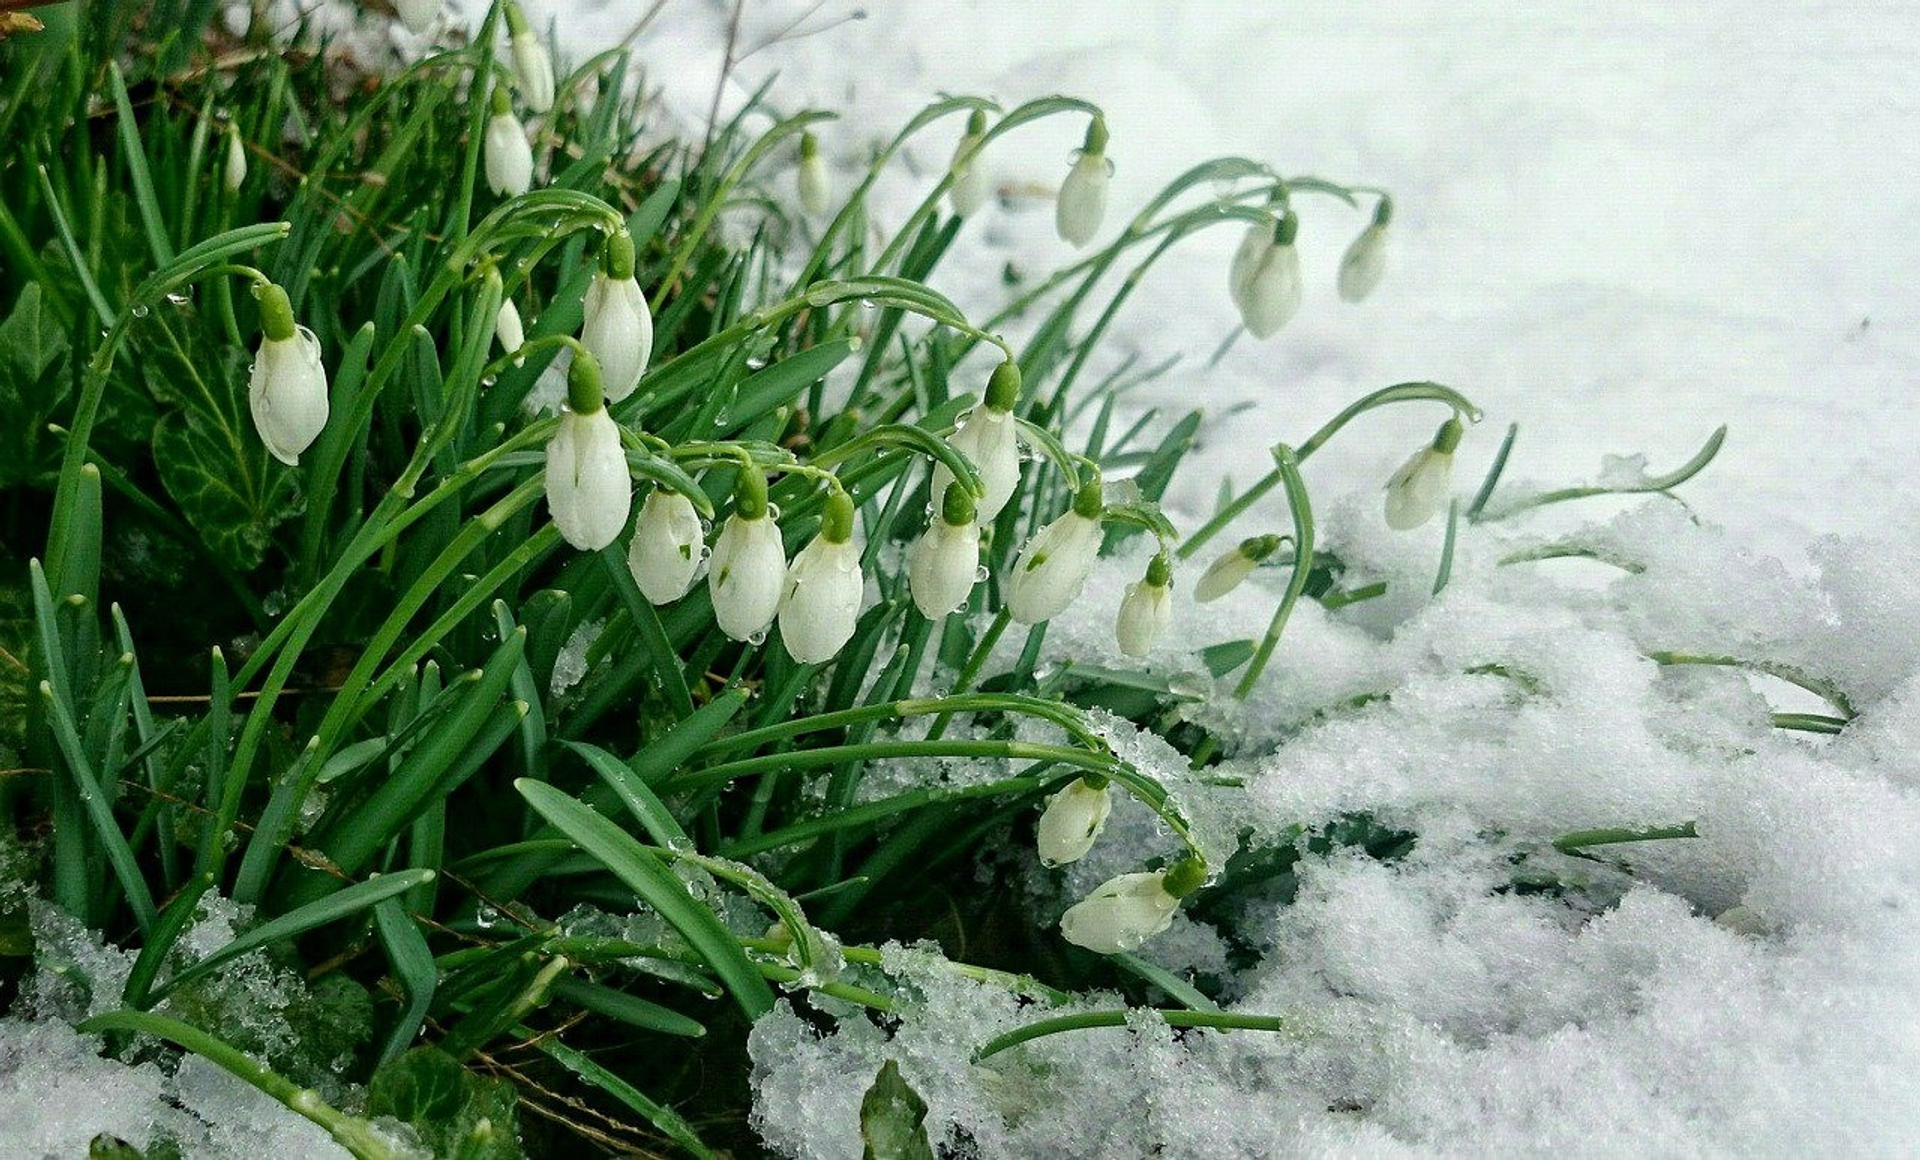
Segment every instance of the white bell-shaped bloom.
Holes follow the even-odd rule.
[[[625,528],[631,505],[631,481],[618,427],[604,406],[585,415],[568,409],[561,414],[558,427],[547,447],[547,499],[554,523],[568,543],[584,552],[602,549],[613,542]]]
[[[526,193],[531,188],[534,163],[531,146],[524,127],[508,106],[504,89],[496,85],[493,98],[493,109],[486,126],[484,142],[484,158],[487,181],[491,191],[500,196],[516,196]]]
[[[1272,534],[1246,539],[1214,560],[1196,583],[1194,590],[1194,600],[1199,603],[1206,603],[1221,598],[1235,589],[1266,559],[1280,546],[1281,538]]]
[[[395,0],[396,11],[402,21],[410,31],[416,34],[423,34],[430,30],[439,17],[442,9],[442,0]]]
[[[520,350],[525,343],[524,325],[516,304],[511,297],[502,298],[501,305],[496,317],[496,338],[504,354],[512,354]]]
[[[248,161],[246,151],[236,125],[230,122],[227,129],[227,148],[224,169],[224,180],[226,188],[231,192],[237,192],[243,185],[248,173]]]
[[[968,129],[957,144],[950,167],[951,179],[948,192],[953,212],[962,218],[971,216],[985,204],[991,193],[991,177],[982,155],[986,122],[985,112],[975,111],[971,116]]]
[[[984,403],[965,414],[947,442],[974,465],[984,493],[975,499],[977,522],[990,523],[1005,506],[1019,483],[1021,465],[1017,434],[1019,426],[1012,412],[1019,399],[1021,379],[1017,364],[1008,360],[995,369],[990,379]],[[930,494],[938,503],[955,477],[944,465],[936,463],[932,473]]]
[[[1135,872],[1113,877],[1065,912],[1060,921],[1061,932],[1068,941],[1096,953],[1111,954],[1132,951],[1169,927],[1180,900],[1166,889],[1164,875],[1158,872]]]
[[[961,484],[952,483],[944,490],[942,508],[910,550],[908,560],[909,590],[917,608],[929,619],[939,621],[965,603],[978,580],[980,564],[980,532],[972,499]]]
[[[1121,652],[1130,657],[1145,657],[1164,633],[1171,621],[1172,609],[1170,568],[1165,554],[1154,556],[1144,578],[1127,586],[1116,618],[1116,637]]]
[[[1273,233],[1273,224],[1256,224],[1248,227],[1230,263],[1228,281],[1231,301],[1243,317],[1246,313],[1248,288],[1271,244]]]
[[[1301,262],[1293,241],[1297,233],[1297,218],[1290,211],[1279,222],[1266,245],[1240,284],[1237,302],[1244,325],[1256,338],[1266,338],[1278,332],[1298,311],[1302,297]]]
[[[1449,419],[1441,426],[1432,443],[1416,452],[1390,477],[1385,490],[1385,518],[1389,527],[1398,531],[1411,530],[1427,522],[1446,505],[1450,491],[1453,454],[1463,431],[1457,419]]]
[[[325,427],[330,411],[327,377],[318,340],[309,329],[295,324],[287,294],[279,286],[269,284],[258,291],[264,335],[256,353],[249,380],[249,405],[256,429],[272,457],[295,466],[301,452],[311,445]]]
[[[1043,865],[1053,867],[1078,861],[1089,851],[1106,823],[1112,807],[1111,795],[1104,778],[1098,780],[1098,784],[1081,777],[1051,796],[1037,826],[1037,851]]]
[[[545,113],[552,107],[555,97],[555,79],[552,57],[546,46],[528,24],[518,4],[510,2],[505,6],[510,35],[510,56],[515,82],[527,107],[536,113]]]
[[[689,590],[703,561],[704,530],[695,506],[683,494],[666,488],[655,488],[643,503],[628,554],[628,566],[641,592],[651,604],[663,605],[680,599]]]
[[[1008,584],[1007,607],[1013,619],[1025,624],[1038,624],[1059,615],[1079,596],[1102,543],[1100,484],[1096,482],[1083,487],[1075,499],[1074,507],[1043,528],[1025,545],[1016,562]]]
[[[810,216],[819,217],[826,214],[830,199],[830,179],[824,160],[820,155],[817,140],[811,132],[802,135],[800,158],[796,174],[797,194],[803,212]]]
[[[713,547],[708,577],[712,605],[718,625],[729,638],[743,641],[760,639],[777,614],[786,585],[786,560],[780,530],[767,507],[765,478],[757,468],[742,469],[736,488],[735,512],[727,519]]]
[[[1388,230],[1393,210],[1390,197],[1382,196],[1376,207],[1373,221],[1350,245],[1343,256],[1338,275],[1338,291],[1342,299],[1349,302],[1358,302],[1367,297],[1380,281],[1385,271]]]
[[[608,399],[620,401],[633,393],[645,371],[652,352],[653,324],[649,306],[634,276],[633,239],[624,229],[609,239],[605,259],[592,278],[584,298],[581,343],[602,361]]]
[[[1081,152],[1060,189],[1056,206],[1056,228],[1060,237],[1077,248],[1084,248],[1097,234],[1105,214],[1112,168],[1104,153],[1089,150]]]
[[[781,638],[790,656],[802,664],[820,664],[832,659],[853,635],[864,593],[864,578],[860,562],[860,551],[851,538],[852,504],[843,493],[837,492],[828,499],[829,511],[820,533],[796,555],[787,572],[786,587],[778,616]]]

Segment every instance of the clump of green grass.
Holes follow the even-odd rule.
[[[0,804],[33,888],[136,957],[117,1010],[85,1023],[123,1051],[195,1051],[277,1097],[363,1157],[392,1154],[370,1118],[397,1117],[437,1154],[514,1155],[578,1145],[694,1153],[747,1144],[743,1030],[784,992],[887,1008],[861,974],[883,940],[966,934],[979,959],[953,967],[1045,998],[1097,983],[1140,998],[1170,983],[1133,960],[1064,955],[1043,931],[995,939],[1009,918],[990,897],[954,915],[928,902],[1044,800],[1093,840],[1109,793],[1132,793],[1161,814],[1179,845],[1121,906],[1082,914],[1116,949],[1233,866],[1209,866],[1164,784],[1114,755],[1080,710],[1095,704],[1162,731],[1201,770],[1228,740],[1177,717],[1169,690],[1146,673],[1042,674],[1047,612],[1078,588],[1059,560],[1151,534],[1161,543],[1127,631],[1151,641],[1168,572],[1275,487],[1285,495],[1293,576],[1266,634],[1206,650],[1212,673],[1251,691],[1300,599],[1365,600],[1316,543],[1299,463],[1368,409],[1437,403],[1450,417],[1407,480],[1443,475],[1472,403],[1437,383],[1398,384],[1356,401],[1183,541],[1157,506],[1202,418],[1115,430],[1121,376],[1092,380],[1089,361],[1143,273],[1180,240],[1220,224],[1247,232],[1234,289],[1257,332],[1285,322],[1296,200],[1320,195],[1377,208],[1341,284],[1366,293],[1389,212],[1384,194],[1226,157],[1185,173],[1089,255],[1027,286],[995,318],[971,320],[925,283],[965,233],[973,157],[1032,121],[1066,116],[1089,124],[1075,183],[1099,182],[1105,129],[1097,107],[1059,96],[1004,110],[979,97],[935,101],[907,124],[797,250],[758,182],[772,162],[804,157],[821,111],[781,117],[757,101],[698,148],[643,149],[628,54],[607,52],[559,76],[553,107],[533,121],[543,176],[505,197],[486,153],[494,117],[527,112],[499,44],[513,13],[497,6],[474,41],[340,90],[324,56],[209,43],[206,4],[77,5],[0,48],[0,262],[1,660]],[[859,528],[857,567],[878,584],[878,603],[734,631],[725,581],[654,599],[655,572],[629,566],[626,506],[610,539],[592,528],[616,494],[623,505],[658,494],[710,521],[775,519],[779,558]],[[264,953],[308,980],[317,1010],[371,1007],[368,1033],[277,1070],[242,1049],[198,987],[230,965]],[[297,447],[270,446],[249,400],[250,362],[289,333],[288,311],[323,352],[325,418]],[[619,354],[582,329],[590,287],[630,275],[644,291],[652,358],[630,394],[608,376]],[[972,536],[987,578],[964,577],[964,615],[916,600],[914,568],[893,564],[936,523]],[[956,163],[903,223],[869,221],[866,194],[906,144],[958,136]],[[562,496],[545,449],[566,423],[604,413],[618,426],[617,484]],[[898,758],[998,758],[1008,776],[966,789],[861,797],[868,763]],[[1035,451],[997,510],[981,506],[998,479],[956,429],[998,415]],[[254,908],[224,949],[189,957],[180,942],[217,896]],[[10,987],[33,969],[18,897],[0,919]],[[721,244],[719,216],[758,198],[767,223],[744,249]],[[286,1077],[323,1055],[347,1094],[338,1108]],[[980,683],[989,652],[1018,622],[1028,635],[1015,669]],[[571,405],[557,418],[526,403],[567,359]],[[1095,193],[1076,188],[1061,230],[1083,237]],[[1195,1026],[1266,1026],[1197,1009],[1178,1016]],[[1102,478],[1134,480],[1127,502],[1107,502]],[[920,695],[935,668],[958,675],[940,696]],[[586,523],[557,528],[550,513],[576,501]],[[1000,332],[1018,317],[1030,335],[1017,349]],[[1031,1033],[1103,1024],[1078,1014]]]

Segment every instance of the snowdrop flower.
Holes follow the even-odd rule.
[[[1366,298],[1380,281],[1385,271],[1387,234],[1392,212],[1390,199],[1383,195],[1376,208],[1374,220],[1351,244],[1343,257],[1338,274],[1338,292],[1344,301],[1357,303]]]
[[[595,272],[584,299],[580,342],[600,359],[606,376],[607,397],[616,402],[629,396],[636,389],[650,358],[653,341],[653,324],[648,304],[635,279],[634,241],[624,227],[607,240],[600,267]]]
[[[227,132],[227,149],[224,170],[224,180],[226,188],[231,192],[237,192],[243,185],[248,173],[248,160],[242,139],[235,124],[229,121]]]
[[[1228,280],[1231,301],[1244,318],[1247,311],[1247,295],[1249,286],[1271,244],[1274,228],[1272,223],[1249,225],[1230,263]]]
[[[865,587],[858,548],[851,542],[855,508],[849,496],[837,487],[828,495],[820,533],[797,554],[787,572],[786,588],[778,616],[781,638],[790,656],[802,664],[820,664],[832,659],[853,635]]]
[[[1275,535],[1265,535],[1246,539],[1217,558],[1207,569],[1195,586],[1194,598],[1197,603],[1206,603],[1218,599],[1237,588],[1257,566],[1272,555],[1280,546],[1283,537]]]
[[[1038,854],[1043,866],[1054,867],[1078,861],[1089,851],[1107,821],[1112,805],[1107,779],[1097,775],[1090,775],[1076,780],[1051,796],[1038,824],[1037,837]]]
[[[555,79],[551,54],[530,27],[519,5],[510,1],[505,7],[510,33],[510,54],[516,83],[527,106],[535,113],[545,113],[552,107],[555,97]]]
[[[908,562],[909,589],[916,607],[930,620],[939,621],[965,603],[978,580],[980,533],[976,515],[976,503],[963,484],[954,482],[945,487],[941,512],[910,550]]]
[[[990,176],[980,155],[986,129],[986,113],[976,109],[970,116],[967,130],[958,143],[950,165],[951,178],[948,191],[953,211],[957,216],[967,217],[978,211],[987,201],[991,191]]]
[[[496,319],[496,338],[504,354],[512,354],[525,345],[524,324],[514,300],[509,297],[503,297]],[[516,366],[525,360],[515,359]]]
[[[546,488],[548,504],[555,525],[569,545],[584,551],[597,551],[611,544],[625,527],[631,507],[631,481],[618,427],[605,407],[598,364],[589,352],[576,352],[568,373],[568,408],[561,413],[558,427],[546,450]]]
[[[409,30],[416,34],[424,34],[431,28],[441,12],[441,0],[395,0],[395,7],[400,18]]]
[[[824,161],[820,156],[817,138],[810,132],[803,132],[800,145],[800,159],[797,171],[797,192],[802,209],[806,214],[817,217],[827,213],[829,198],[829,178]]]
[[[1017,365],[1010,359],[996,368],[990,379],[984,404],[967,413],[947,442],[969,460],[975,467],[984,493],[975,500],[977,521],[990,523],[1004,507],[1018,484],[1021,466],[1013,410],[1020,396],[1021,378]],[[955,478],[945,466],[936,463],[932,473],[931,496],[943,497]]]
[[[1116,634],[1120,651],[1128,657],[1145,657],[1170,624],[1172,610],[1170,561],[1163,552],[1153,557],[1142,580],[1128,585],[1118,612]]]
[[[1013,619],[1029,625],[1047,621],[1060,614],[1079,596],[1103,540],[1100,517],[1103,507],[1102,488],[1097,479],[1083,486],[1076,495],[1072,508],[1042,529],[1023,547],[1008,586],[1007,607]]]
[[[1463,429],[1457,418],[1449,418],[1438,430],[1431,444],[1414,453],[1392,476],[1386,485],[1385,516],[1388,527],[1398,531],[1410,530],[1428,522],[1445,504],[1448,496],[1454,450],[1462,437]]]
[[[273,457],[290,466],[297,465],[299,455],[322,433],[329,416],[328,383],[317,338],[306,327],[296,325],[287,293],[278,285],[269,283],[257,288],[263,335],[249,377],[249,406],[258,434]]]
[[[1299,227],[1297,216],[1289,211],[1278,222],[1249,266],[1242,266],[1242,256],[1237,254],[1238,280],[1234,282],[1235,300],[1246,328],[1257,338],[1266,338],[1276,333],[1300,308],[1302,293],[1299,255],[1293,244]]]
[[[1102,116],[1095,116],[1089,125],[1083,147],[1059,193],[1056,208],[1056,228],[1061,238],[1077,248],[1084,248],[1099,230],[1105,212],[1112,167],[1104,154],[1109,135]]]
[[[1181,899],[1205,883],[1206,867],[1197,857],[1190,857],[1167,872],[1140,872],[1119,875],[1096,888],[1088,897],[1067,910],[1060,920],[1060,928],[1066,940],[1096,953],[1111,954],[1131,951],[1168,928]]]
[[[516,196],[526,193],[531,187],[533,168],[532,150],[523,125],[513,113],[504,86],[496,85],[491,96],[491,114],[485,131],[484,146],[485,167],[488,186],[498,196]]]
[[[762,636],[779,609],[786,581],[786,561],[779,527],[771,517],[766,496],[766,479],[758,467],[743,467],[735,490],[735,510],[725,523],[713,547],[708,581],[715,617],[720,628],[732,640],[749,641]]]
[[[628,557],[629,568],[642,594],[654,605],[663,605],[680,599],[690,589],[703,559],[704,531],[697,511],[684,494],[658,486],[646,498],[636,523]]]

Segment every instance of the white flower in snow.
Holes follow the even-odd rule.
[[[509,354],[519,351],[525,344],[524,326],[516,304],[511,297],[503,297],[496,319],[496,338],[503,352]],[[516,359],[516,366],[523,360]]]
[[[804,132],[801,139],[800,158],[796,176],[798,198],[803,211],[810,216],[823,216],[827,211],[830,198],[830,181],[824,160],[820,155],[817,139],[811,132]]]
[[[1302,299],[1300,260],[1293,241],[1297,233],[1297,217],[1289,211],[1279,222],[1249,270],[1244,271],[1237,285],[1236,302],[1246,328],[1257,338],[1266,338],[1278,332],[1298,310]]]
[[[1249,225],[1230,263],[1228,282],[1231,301],[1244,318],[1247,311],[1247,292],[1252,279],[1271,244],[1274,227],[1272,223]]]
[[[607,397],[616,402],[630,396],[637,387],[650,359],[653,342],[653,324],[649,306],[635,279],[634,244],[631,235],[623,228],[608,239],[601,265],[594,274],[585,295],[580,339],[583,345],[600,359],[605,376]]]
[[[1116,620],[1116,636],[1121,653],[1130,657],[1145,657],[1169,626],[1172,612],[1170,563],[1162,552],[1150,561],[1145,577],[1127,586]]]
[[[510,53],[514,77],[527,107],[536,113],[545,113],[552,107],[555,97],[555,78],[551,54],[530,27],[517,3],[510,2],[505,6],[510,32]]]
[[[1042,864],[1051,867],[1075,862],[1086,855],[1106,823],[1113,803],[1105,777],[1090,776],[1077,779],[1051,796],[1037,826],[1037,851]]]
[[[1281,536],[1265,535],[1247,539],[1221,555],[1211,564],[1195,585],[1194,598],[1197,603],[1206,603],[1218,599],[1237,588],[1259,564],[1272,555],[1282,543]]]
[[[577,352],[569,371],[569,403],[546,450],[546,492],[551,515],[564,540],[582,551],[596,551],[610,545],[624,529],[631,509],[631,480],[618,426],[603,405],[598,368],[591,355]]]
[[[951,179],[948,190],[953,212],[960,217],[970,217],[987,202],[991,192],[990,174],[981,155],[986,127],[986,114],[976,109],[970,116],[968,128],[956,147],[950,167]]]
[[[1019,481],[1021,466],[1013,408],[1018,402],[1021,380],[1017,365],[1009,359],[996,368],[991,378],[984,403],[965,415],[947,442],[974,465],[984,492],[975,502],[977,522],[990,523],[1007,503]],[[932,474],[930,495],[939,501],[955,478],[945,466],[936,463]]]
[[[909,551],[908,566],[909,590],[917,608],[931,620],[939,621],[965,603],[978,579],[980,533],[972,497],[960,483],[950,483],[943,493],[941,510]]]
[[[1105,213],[1112,168],[1105,155],[1108,133],[1102,117],[1096,116],[1089,125],[1084,145],[1059,193],[1056,208],[1056,228],[1061,238],[1077,248],[1084,248],[1098,232]]]
[[[431,28],[441,13],[442,0],[395,0],[395,7],[400,18],[409,30],[416,34],[424,34]]]
[[[1383,277],[1386,263],[1386,246],[1392,210],[1390,200],[1383,196],[1376,209],[1374,221],[1356,237],[1343,256],[1338,275],[1338,291],[1342,299],[1348,302],[1360,302],[1369,295]]]
[[[1416,452],[1391,476],[1386,486],[1385,517],[1389,528],[1401,531],[1410,530],[1424,524],[1447,504],[1454,452],[1464,431],[1457,418],[1449,418],[1439,429],[1432,443]]]
[[[516,196],[526,193],[531,187],[534,162],[531,147],[524,127],[511,110],[504,87],[496,85],[491,99],[492,109],[485,131],[484,144],[484,159],[488,187],[498,196]]]
[[[628,553],[628,566],[642,594],[654,605],[663,605],[680,599],[690,589],[703,559],[704,531],[696,507],[682,493],[657,486],[643,503]]]
[[[786,585],[786,561],[779,527],[768,512],[765,477],[757,467],[742,468],[736,488],[736,509],[724,524],[713,548],[708,576],[712,604],[718,625],[730,639],[745,641],[761,636],[776,617]]]
[[[237,192],[243,185],[248,173],[248,161],[246,151],[236,125],[230,121],[227,130],[227,149],[224,170],[224,180],[226,188],[231,192]]]
[[[309,329],[295,324],[288,295],[279,285],[268,284],[258,289],[263,335],[249,377],[249,404],[255,427],[270,453],[284,464],[297,465],[299,455],[320,435],[329,417],[328,383],[318,340]]]
[[[1108,954],[1132,951],[1169,927],[1181,898],[1203,884],[1207,870],[1197,858],[1189,858],[1169,871],[1122,874],[1102,884],[1086,898],[1067,910],[1060,920],[1061,933],[1070,942],[1097,953]]]
[[[792,659],[804,664],[820,664],[832,659],[853,635],[865,588],[858,547],[852,542],[853,504],[843,491],[835,490],[828,498],[821,532],[796,555],[788,570],[786,589],[778,616],[782,641]]]
[[[1013,619],[1025,624],[1035,624],[1052,619],[1066,609],[1080,594],[1103,540],[1100,517],[1103,506],[1101,486],[1096,480],[1081,488],[1071,509],[1046,526],[1026,544],[1016,562],[1008,584],[1007,607]]]

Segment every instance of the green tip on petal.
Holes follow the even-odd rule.
[[[285,290],[277,284],[267,283],[257,287],[255,291],[259,306],[262,328],[265,335],[270,341],[284,341],[292,339],[297,331],[289,297]]]
[[[1174,898],[1184,898],[1205,884],[1208,874],[1207,866],[1203,858],[1196,854],[1186,858],[1167,871],[1163,879],[1163,886]]]
[[[742,467],[735,485],[735,512],[741,518],[751,520],[763,519],[768,513],[767,482],[764,472],[755,464]]]
[[[1104,508],[1104,500],[1101,482],[1097,477],[1086,484],[1076,493],[1073,504],[1073,509],[1078,515],[1088,519],[1098,519]]]
[[[589,352],[579,348],[575,353],[568,375],[568,407],[575,413],[585,415],[600,411],[604,405],[604,393],[602,373],[598,360]]]
[[[826,501],[820,535],[830,543],[845,543],[851,540],[855,510],[850,496],[842,489],[836,486],[830,491]]]
[[[986,405],[991,410],[1002,413],[1011,412],[1017,404],[1022,386],[1022,377],[1017,363],[1011,358],[995,368],[990,378],[986,394]]]
[[[951,527],[963,527],[974,522],[976,518],[976,504],[974,496],[963,483],[956,481],[949,484],[942,499],[942,520]]]
[[[1432,444],[1433,450],[1441,454],[1451,454],[1459,444],[1463,435],[1463,427],[1458,418],[1449,418],[1439,427]]]

